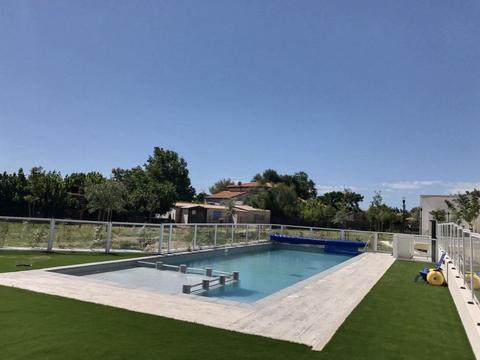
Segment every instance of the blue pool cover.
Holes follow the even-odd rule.
[[[324,245],[325,247],[324,251],[326,252],[355,255],[359,254],[359,249],[365,246],[365,242],[354,240],[337,240],[323,239],[304,237],[292,236],[288,235],[272,234],[270,236],[270,240],[277,243],[295,244],[302,245]]]

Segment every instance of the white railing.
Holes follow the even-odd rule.
[[[445,251],[463,278],[464,285],[471,293],[471,302],[480,306],[480,234],[472,232],[454,223],[447,223],[443,224],[437,224],[438,251]]]
[[[280,234],[338,240],[355,240],[364,242],[366,251],[392,252],[393,233],[352,230],[272,224],[245,224],[205,223],[191,224],[169,223],[160,224],[144,223],[91,221],[83,220],[57,219],[17,217],[0,216],[0,249],[40,249],[49,251],[58,250],[103,251],[108,253],[114,251],[132,251],[162,254],[183,251],[194,251],[204,249],[268,242],[271,234]]]

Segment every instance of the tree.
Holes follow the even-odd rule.
[[[282,181],[282,177],[275,170],[271,169],[267,169],[261,174],[256,174],[253,178],[252,180],[255,181],[259,182],[263,184],[270,183],[274,184],[279,183]]]
[[[175,152],[170,150],[166,150],[162,148],[155,147],[152,155],[148,159],[145,165],[145,170],[148,176],[149,176],[159,183],[163,183],[167,181],[175,185],[178,200],[191,201],[196,192],[191,185],[186,161]]]
[[[308,199],[300,204],[299,214],[303,221],[304,221],[315,226],[319,226],[324,224],[327,217],[327,205],[323,204],[321,200],[317,199]]]
[[[360,211],[359,203],[363,201],[364,197],[360,194],[352,191],[346,187],[343,191],[334,191],[325,193],[321,196],[319,198],[325,205],[329,205],[333,207],[338,210],[344,207],[351,211]]]
[[[210,188],[209,186],[209,190],[211,194],[215,194],[219,192],[227,190],[229,185],[233,185],[233,181],[229,178],[223,178],[215,182]]]
[[[315,198],[317,196],[317,192],[315,183],[309,177],[307,173],[301,171],[297,172],[291,177],[292,183],[298,196],[302,199],[306,200],[307,199]]]
[[[178,197],[175,185],[170,181],[165,180],[161,181],[149,175],[149,173],[139,166],[131,169],[116,169],[112,170],[113,178],[124,185],[128,193],[128,201],[126,205],[126,209],[129,218],[146,218],[151,221],[155,213],[163,214],[172,208]]]
[[[196,194],[194,198],[194,202],[202,204],[205,203],[206,197],[209,195],[205,192],[203,191],[201,192]]]
[[[140,176],[136,178],[137,181],[133,191],[130,195],[131,200],[138,211],[146,213],[150,222],[155,213],[163,214],[172,208],[177,196],[175,186],[171,183],[167,181],[159,183],[147,176]]]
[[[236,211],[235,204],[235,203],[232,198],[231,200],[230,200],[226,203],[225,218],[226,222],[231,222],[231,223],[235,222]]]
[[[474,224],[480,215],[480,190],[475,189],[472,191],[467,191],[463,194],[459,194],[456,199],[451,202],[447,200],[445,201],[450,211],[452,211],[454,215],[458,222],[465,221],[469,226],[470,230],[474,230]]]
[[[91,184],[98,184],[106,181],[106,178],[98,172],[90,172],[88,173],[76,172],[69,175],[65,176],[64,181],[67,194],[67,207],[66,212],[69,216],[83,219],[84,214],[87,209],[87,201],[85,197],[85,188]]]
[[[446,210],[442,209],[438,209],[430,211],[430,214],[435,221],[440,222],[445,222],[446,220]]]
[[[333,223],[338,225],[342,228],[346,228],[347,226],[347,222],[352,220],[352,212],[345,207],[343,207],[338,210],[337,210],[333,219]]]
[[[272,220],[279,221],[289,222],[298,220],[299,208],[299,200],[297,195],[293,186],[289,186],[285,184],[281,183],[270,189],[262,189],[252,195],[247,199],[247,203],[258,208],[271,210]]]
[[[5,172],[0,175],[0,215],[12,215],[21,216],[25,215],[26,205],[25,196],[27,195],[26,191],[27,179],[22,169],[20,168],[17,173],[9,174]]]
[[[88,202],[87,207],[90,213],[98,212],[98,220],[111,221],[112,219],[113,212],[119,212],[123,211],[127,201],[127,192],[125,187],[121,182],[113,180],[106,180],[105,182],[97,184],[89,184],[85,189],[85,196]]]
[[[42,167],[33,167],[27,179],[25,200],[29,203],[29,216],[37,215],[37,211],[41,216],[58,216],[63,214],[65,208],[67,196],[62,176],[59,172],[53,171],[45,172]]]

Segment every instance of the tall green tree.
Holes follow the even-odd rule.
[[[92,172],[86,173],[80,172],[76,172],[65,176],[64,181],[67,194],[67,203],[66,214],[70,217],[81,219],[83,219],[87,209],[87,201],[85,197],[85,188],[89,185],[103,183],[106,179],[100,172]]]
[[[195,191],[191,184],[187,167],[187,162],[176,153],[176,152],[157,147],[155,147],[152,155],[148,159],[145,165],[146,174],[159,183],[163,183],[167,181],[175,185],[178,200],[187,201],[191,201],[195,195]]]
[[[289,186],[281,183],[270,189],[263,189],[250,196],[247,200],[247,203],[255,207],[263,209],[267,209],[271,211],[271,216],[273,221],[295,222],[298,220],[299,210],[299,205],[300,201],[293,186]]]
[[[85,195],[88,203],[87,207],[90,213],[98,212],[98,220],[111,221],[114,212],[118,213],[123,211],[127,202],[127,191],[124,185],[118,181],[110,179],[98,184],[89,184],[85,190]]]
[[[458,222],[464,221],[468,224],[470,229],[474,230],[475,221],[479,218],[480,214],[480,190],[476,189],[472,191],[467,191],[462,194],[458,194],[457,198],[451,202],[446,199],[446,203],[450,211],[452,211],[454,215]]]
[[[26,193],[25,198],[29,205],[29,215],[32,216],[37,215],[49,217],[58,216],[62,216],[66,205],[67,195],[63,179],[60,173],[55,171],[46,172],[42,167],[33,167],[27,179]]]
[[[0,174],[0,214],[5,215],[24,216],[27,205],[25,199],[26,194],[27,179],[21,167],[16,173],[9,174],[6,172]]]
[[[445,222],[446,220],[446,210],[442,209],[435,209],[437,210],[433,210],[429,213],[435,221],[440,222]]]

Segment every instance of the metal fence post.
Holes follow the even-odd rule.
[[[247,244],[248,242],[248,225],[247,223],[246,227],[245,240]]]
[[[345,239],[345,231],[346,230],[342,229],[340,231],[340,238],[341,240]]]
[[[234,241],[234,225],[232,222],[232,228],[231,241],[231,245],[233,245]]]
[[[260,239],[261,233],[261,225],[257,224],[257,241],[258,241],[262,240]]]
[[[374,252],[378,251],[378,232],[374,232],[373,235],[373,250]]]
[[[194,227],[193,244],[192,250],[194,251],[196,249],[197,235],[197,224],[195,224]]]
[[[283,236],[284,232],[284,225],[281,225],[281,233]]]
[[[47,250],[48,251],[52,251],[55,237],[55,219],[51,217],[50,221],[48,237]]]
[[[470,239],[470,282],[471,298],[472,296],[471,302],[474,303],[475,297],[474,282],[474,278],[473,273],[474,275],[473,268],[473,254],[474,256],[473,249],[473,238],[470,233],[469,235]]]
[[[164,224],[162,223],[160,227],[160,232],[158,248],[158,254],[162,254],[163,247],[164,231]]]
[[[106,253],[109,253],[111,249],[112,241],[112,222],[108,222],[107,227],[107,231],[106,248]]]
[[[216,248],[217,244],[218,229],[218,225],[216,224],[215,223],[214,236],[214,248]]]
[[[167,253],[170,253],[171,249],[171,244],[173,228],[173,224],[171,223],[170,222],[169,233],[168,244],[167,249]]]
[[[465,274],[465,238],[463,228],[462,231],[462,259],[463,257],[462,266],[462,272],[464,283],[464,285],[466,285]]]

